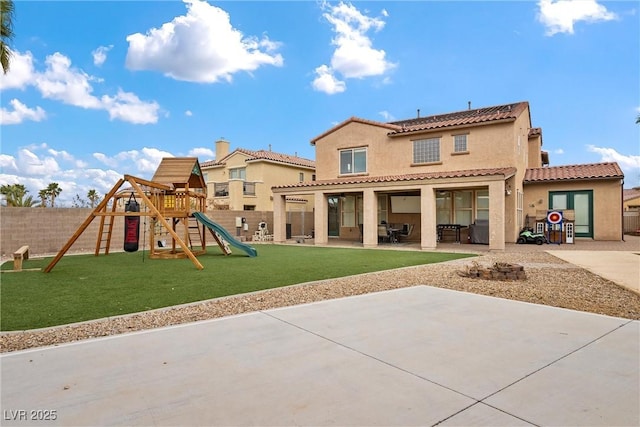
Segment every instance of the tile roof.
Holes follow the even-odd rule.
[[[626,201],[631,200],[636,198],[640,198],[640,187],[635,187],[631,189],[624,189],[623,192],[623,201]]]
[[[515,103],[475,109],[471,109],[455,112],[443,114],[421,117],[406,120],[391,122],[389,124],[399,127],[399,130],[393,131],[388,134],[391,136],[406,133],[455,126],[478,124],[486,122],[505,120],[515,120],[528,106],[528,102],[519,102]]]
[[[356,117],[352,117],[331,128],[325,132],[319,135],[311,140],[311,144],[314,145],[318,140],[339,129],[353,122],[371,125],[386,128],[393,131],[397,131],[402,130],[401,126],[396,125],[389,123],[380,122],[371,120],[364,119]]]
[[[219,160],[205,162],[201,164],[201,167],[208,167],[221,166],[225,164],[227,159],[232,155],[237,152],[243,153],[249,157],[245,162],[260,161],[269,161],[315,169],[315,161],[296,156],[288,155],[265,150],[257,150],[257,151],[238,148],[223,158]]]
[[[540,136],[542,133],[542,129],[539,127],[535,128],[533,128],[529,129],[529,133],[528,136],[531,137],[536,136]]]
[[[436,172],[382,176],[362,176],[305,182],[271,187],[274,188],[300,188],[352,184],[361,184],[410,181],[453,178],[476,177],[480,177],[501,175],[506,178],[516,174],[516,168],[511,167],[505,168],[494,168]]]
[[[614,162],[608,162],[606,163],[583,164],[536,168],[531,168],[526,170],[523,182],[530,183],[552,181],[579,180],[624,178],[624,175],[618,164]]]

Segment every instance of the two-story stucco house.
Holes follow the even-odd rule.
[[[201,163],[201,168],[207,185],[208,195],[208,209],[240,210],[273,211],[273,205],[271,187],[275,186],[315,180],[315,162],[304,158],[263,150],[256,151],[239,148],[229,152],[230,144],[227,140],[219,140],[215,142],[216,154],[216,160]],[[308,197],[289,197],[287,201],[289,211],[312,211],[314,202]]]
[[[515,242],[524,225],[534,226],[539,213],[548,209],[570,210],[576,236],[606,239],[621,239],[621,189],[623,174],[616,163],[580,165],[563,169],[548,166],[548,154],[542,150],[542,130],[532,126],[529,102],[519,102],[492,107],[472,109],[387,123],[373,121],[352,117],[310,141],[316,150],[316,180],[274,187],[274,238],[276,242],[284,240],[285,204],[287,197],[313,196],[315,201],[315,243],[324,244],[332,237],[362,241],[365,248],[379,245],[379,228],[381,224],[402,225],[406,239],[419,242],[422,249],[434,249],[447,231],[454,231],[457,241],[463,240],[471,228],[483,229],[490,250],[503,250],[506,242]]]

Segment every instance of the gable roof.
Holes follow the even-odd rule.
[[[392,131],[397,131],[402,129],[400,126],[389,123],[385,123],[371,120],[364,119],[356,117],[351,117],[316,137],[311,140],[311,145],[315,145],[316,142],[321,139],[345,126],[351,123],[358,123],[381,127],[386,128]]]
[[[506,179],[512,176],[516,173],[516,168],[511,167],[505,168],[473,169],[469,170],[449,171],[410,174],[381,176],[369,176],[349,177],[327,180],[314,181],[276,186],[271,189],[298,188],[335,185],[356,184],[395,182],[455,178],[495,176],[500,175]]]
[[[201,167],[212,167],[223,166],[229,158],[237,153],[241,153],[247,156],[246,162],[267,161],[284,164],[302,167],[311,169],[315,169],[315,161],[296,156],[288,155],[266,150],[259,150],[255,151],[246,149],[238,148],[221,159],[202,163]]]
[[[455,126],[470,125],[507,120],[512,121],[528,108],[528,102],[518,102],[516,103],[458,111],[444,114],[434,115],[399,121],[392,122],[388,123],[401,129],[389,133],[390,136],[412,132],[436,129]]]
[[[523,183],[530,183],[556,181],[579,180],[608,179],[621,179],[625,177],[617,162],[607,162],[605,163],[583,164],[536,168],[531,168],[526,170]]]
[[[207,188],[202,175],[200,165],[197,158],[193,157],[170,157],[168,158],[163,158],[154,175],[151,181],[167,185],[171,185],[175,188],[184,187],[186,183],[191,188]]]

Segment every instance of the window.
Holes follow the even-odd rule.
[[[467,142],[467,135],[465,134],[463,135],[455,135],[454,138],[454,152],[458,153],[462,152],[466,152],[468,151]]]
[[[225,197],[229,195],[228,188],[228,183],[215,183],[214,186],[214,193],[215,197]]]
[[[340,150],[340,174],[344,174],[365,173],[367,170],[366,158],[367,150],[366,148],[360,148],[356,149]]]
[[[458,191],[454,193],[455,195],[455,223],[465,226],[471,224],[472,220],[472,209],[473,191]]]
[[[248,211],[255,211],[255,207],[257,207],[254,205],[243,205],[243,210]]]
[[[379,195],[378,198],[378,224],[382,223],[382,221],[388,222],[388,200],[387,195]]]
[[[425,163],[440,162],[440,138],[429,138],[431,139],[417,140],[413,141],[413,163]]]
[[[238,179],[242,180],[246,179],[246,168],[232,168],[234,169],[229,169],[229,179]]]
[[[243,195],[255,195],[255,183],[253,182],[244,182],[243,185]]]
[[[356,198],[353,196],[347,196],[343,198],[341,203],[342,209],[342,218],[341,225],[344,227],[356,227],[355,221],[355,217],[356,211],[355,213]]]
[[[517,212],[518,230],[522,229],[524,221],[524,194],[518,189],[516,190],[517,200]]]
[[[205,183],[208,182],[208,173],[204,172],[206,173],[203,173],[203,178]]]
[[[299,175],[299,182],[304,182],[304,173],[300,172]]]
[[[489,194],[488,190],[477,190],[476,193],[476,219],[489,220]]]
[[[436,195],[436,220],[437,224],[447,224],[451,223],[451,200],[452,196],[451,192],[447,191],[438,191]]]

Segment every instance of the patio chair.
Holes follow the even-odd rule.
[[[390,237],[389,232],[386,225],[379,225],[378,228],[378,238],[379,242],[390,242]]]
[[[411,235],[414,228],[414,224],[410,224],[404,223],[402,229],[398,235],[398,237],[402,239],[406,239]]]

